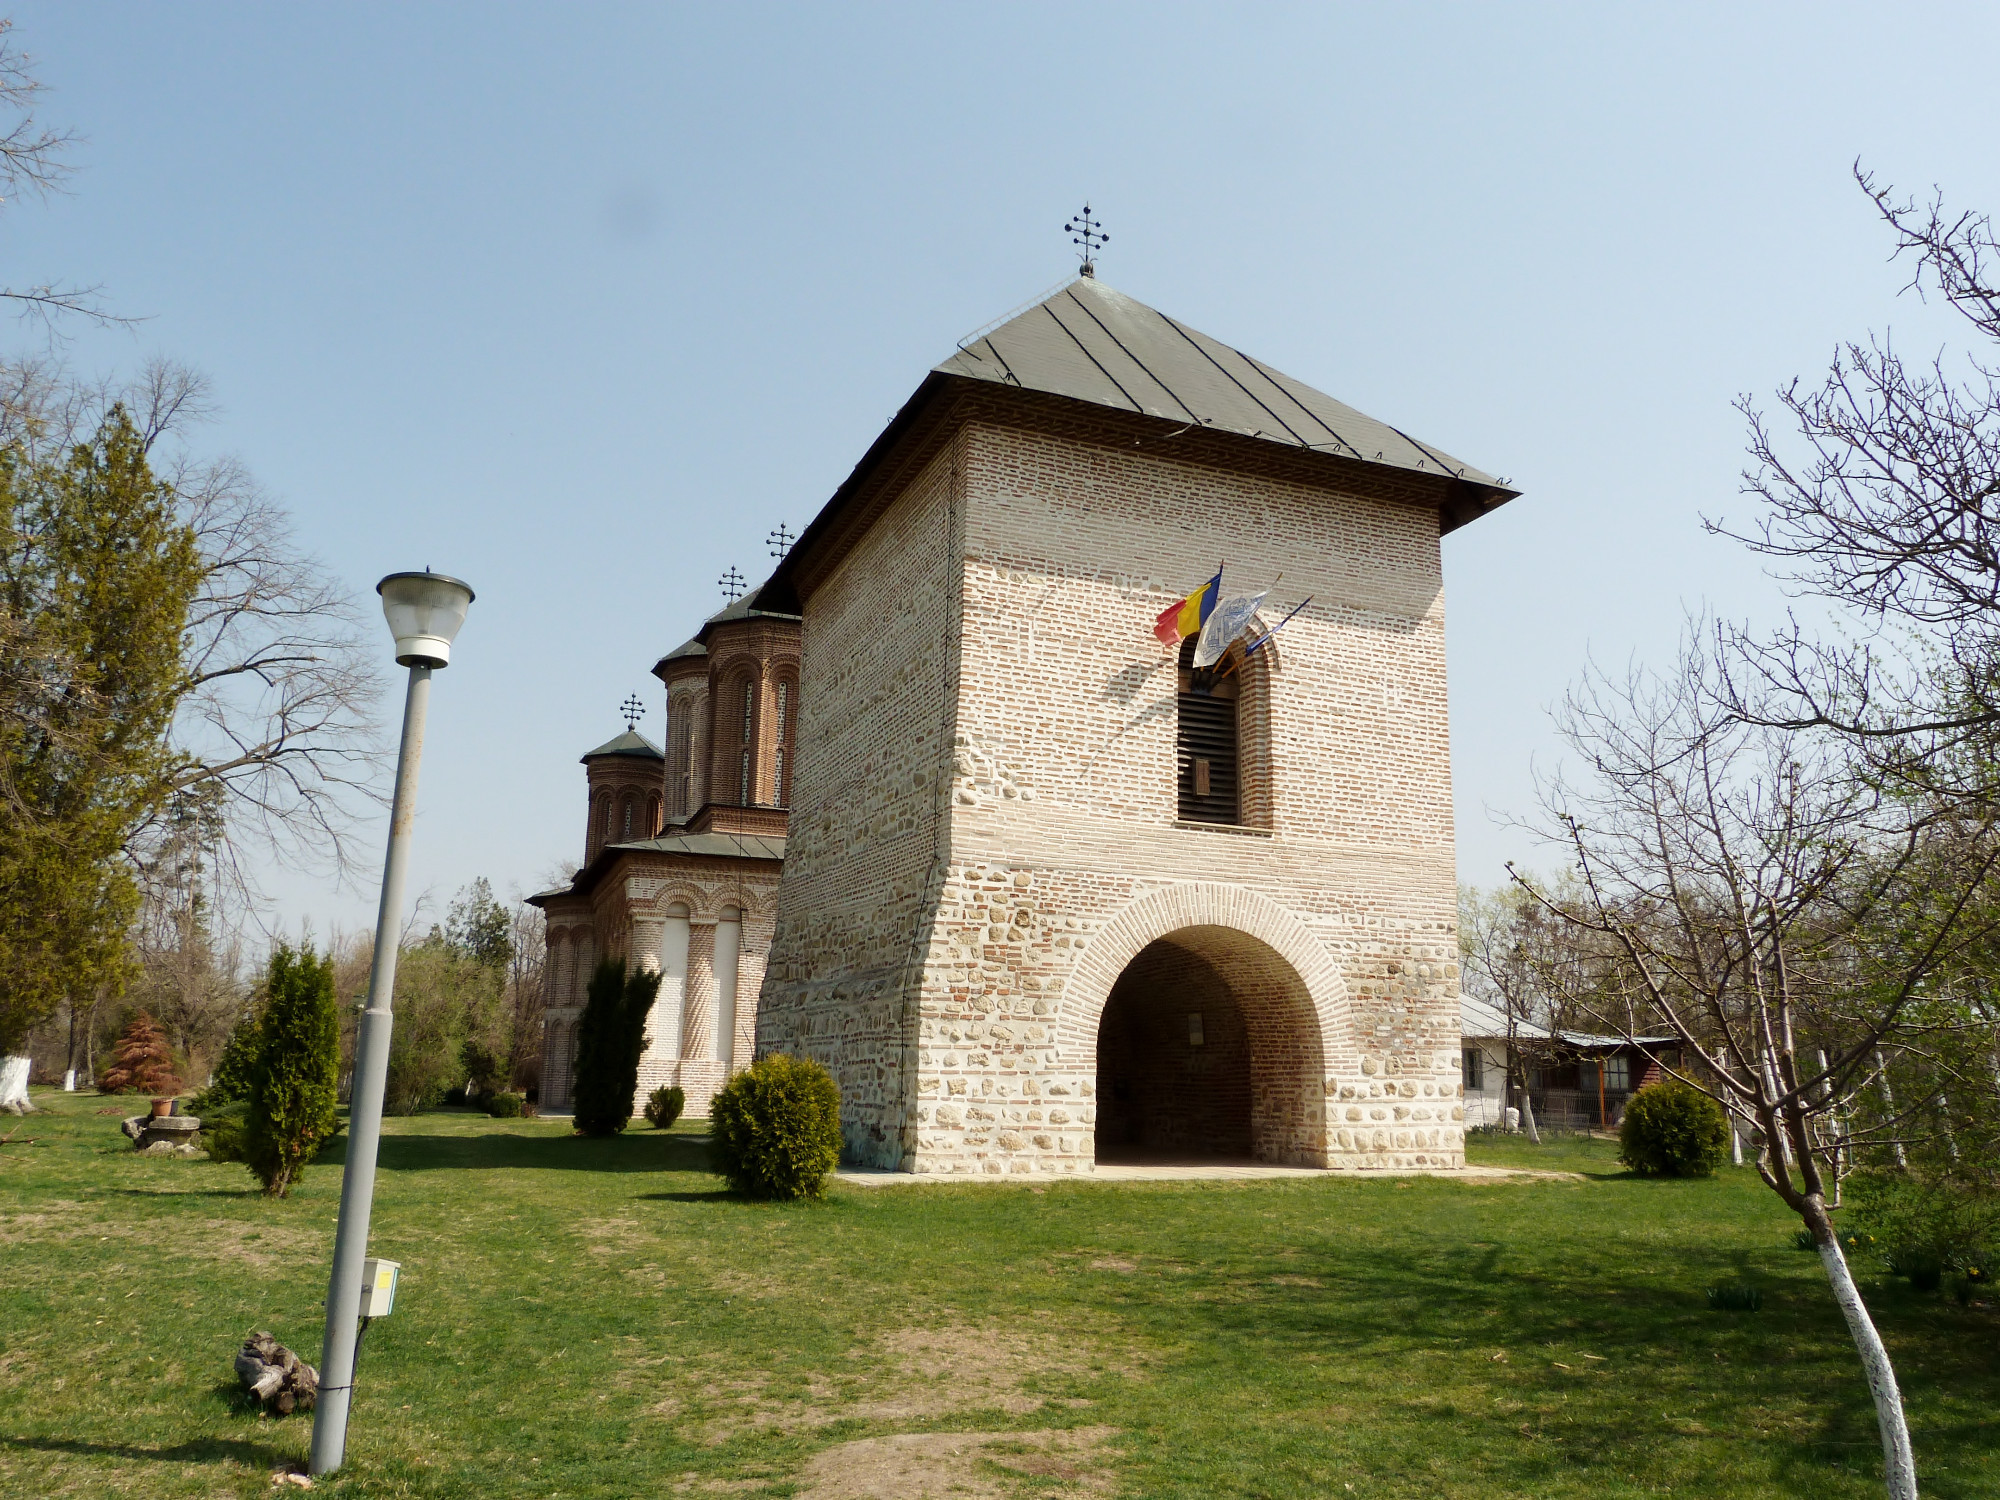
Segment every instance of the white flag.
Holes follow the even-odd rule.
[[[1222,658],[1231,644],[1248,625],[1268,594],[1266,590],[1251,594],[1239,594],[1226,597],[1217,604],[1202,627],[1193,658],[1193,664],[1197,669],[1212,666]]]

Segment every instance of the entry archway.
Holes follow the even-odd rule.
[[[1145,945],[1119,973],[1100,1015],[1096,1048],[1096,1159],[1101,1162],[1187,1158],[1227,1158],[1312,1165],[1325,1164],[1323,1091],[1324,1053],[1317,1010],[1304,980],[1285,958],[1259,939],[1227,926],[1201,925],[1178,929]]]
[[[1326,1097],[1333,1077],[1358,1074],[1359,1060],[1346,985],[1324,942],[1292,911],[1249,887],[1192,880],[1156,886],[1137,894],[1087,938],[1062,987],[1055,1036],[1065,1087],[1087,1096],[1096,1120],[1100,1026],[1115,988],[1149,946],[1164,940],[1216,969],[1243,1018],[1250,1044],[1251,1154],[1257,1160],[1294,1165],[1331,1166]]]

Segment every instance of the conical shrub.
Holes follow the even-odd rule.
[[[270,1196],[285,1197],[299,1172],[337,1128],[337,1089],[339,1058],[339,1019],[332,957],[315,955],[309,946],[296,951],[282,945],[272,956],[245,1134],[248,1164]]]
[[[585,1009],[578,1022],[573,1104],[576,1133],[587,1136],[607,1136],[622,1131],[633,1117],[640,1060],[647,1044],[646,1023],[660,986],[659,973],[642,971],[627,975],[623,961],[613,958],[598,963],[587,989]]]
[[[182,1085],[174,1067],[170,1044],[150,1014],[142,1011],[132,1017],[121,1033],[115,1047],[114,1064],[99,1078],[98,1089],[104,1093],[138,1092],[157,1097],[169,1097],[179,1093]]]

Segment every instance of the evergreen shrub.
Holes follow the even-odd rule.
[[[269,1196],[285,1197],[298,1172],[336,1131],[339,1054],[339,1019],[332,956],[317,957],[309,946],[296,951],[282,944],[270,961],[260,1045],[245,1130],[249,1165]]]
[[[712,1159],[733,1190],[754,1198],[785,1200],[823,1196],[826,1178],[837,1163],[841,1147],[839,1089],[826,1069],[819,1062],[775,1052],[737,1075],[715,1096],[710,1113]]]
[[[1723,1107],[1705,1093],[1679,1080],[1669,1079],[1643,1087],[1628,1100],[1620,1127],[1620,1161],[1641,1176],[1701,1177],[1710,1176],[1728,1151],[1729,1131]]]
[[[211,1160],[230,1162],[246,1162],[248,1158],[247,1123],[250,1106],[247,1101],[237,1100],[213,1107],[201,1115],[201,1144]]]
[[[524,1097],[518,1093],[503,1091],[490,1096],[486,1106],[489,1114],[497,1118],[517,1118],[524,1114]]]
[[[661,981],[658,972],[626,973],[623,960],[612,958],[598,963],[588,986],[585,1008],[577,1024],[573,1106],[576,1133],[598,1138],[622,1131],[632,1118],[637,1088],[638,1065],[646,1045],[645,1025]]]
[[[175,1070],[170,1045],[151,1015],[141,1010],[125,1026],[117,1041],[114,1064],[102,1075],[98,1084],[99,1093],[110,1094],[136,1091],[154,1097],[172,1097],[180,1092],[182,1084]]]
[[[684,1111],[686,1099],[685,1090],[679,1086],[657,1088],[650,1094],[644,1111],[646,1120],[657,1129],[669,1129]]]
[[[261,1035],[261,1013],[254,1009],[240,1018],[230,1033],[209,1085],[190,1102],[189,1112],[203,1118],[206,1132],[208,1117],[231,1104],[247,1104],[253,1085]],[[243,1159],[239,1157],[218,1159]]]

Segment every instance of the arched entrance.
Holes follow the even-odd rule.
[[[1228,926],[1195,925],[1174,930],[1144,945],[1117,975],[1101,1012],[1096,1041],[1096,1159],[1101,1162],[1217,1158],[1324,1165],[1321,1023],[1305,981],[1286,959],[1260,939]]]

